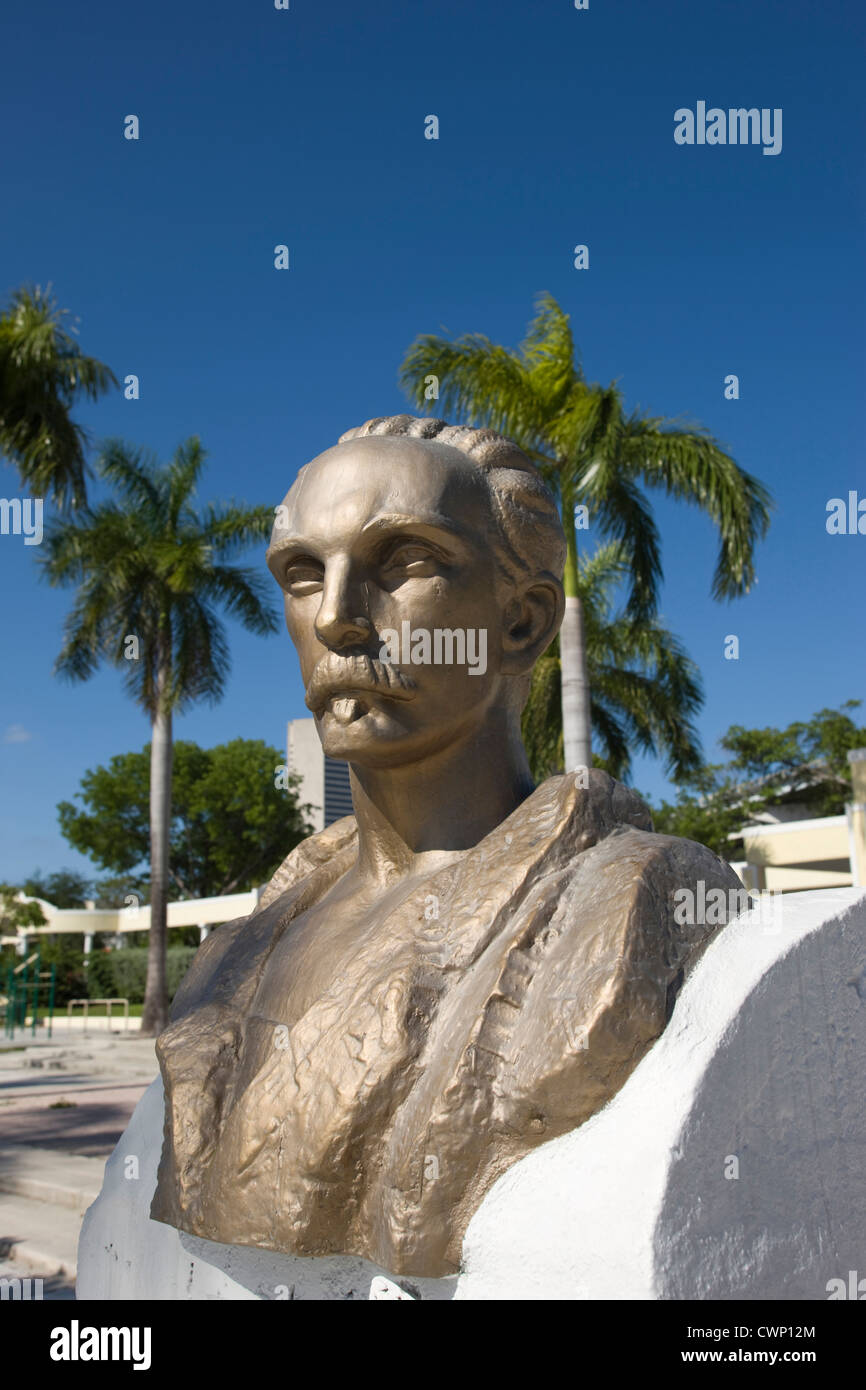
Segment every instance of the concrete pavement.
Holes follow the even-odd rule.
[[[52,1040],[22,1038],[0,1044],[0,1279],[26,1275],[43,1276],[43,1297],[69,1298],[75,1276],[78,1235],[83,1214],[101,1188],[104,1162],[126,1127],[139,1098],[157,1072],[153,1039],[121,1034],[82,1037],[79,1031],[56,1029]]]

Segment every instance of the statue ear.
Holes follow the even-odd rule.
[[[502,634],[503,654],[501,669],[508,674],[523,674],[528,673],[556,635],[562,622],[565,607],[562,585],[552,575],[534,580],[510,599],[503,616]]]

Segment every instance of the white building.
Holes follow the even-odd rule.
[[[348,763],[327,758],[323,753],[313,717],[289,720],[287,734],[287,765],[290,773],[300,776],[301,783],[297,791],[298,800],[301,805],[308,804],[311,808],[308,817],[316,832],[344,816],[353,813],[350,788]]]

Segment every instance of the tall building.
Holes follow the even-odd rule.
[[[287,765],[290,772],[301,777],[301,782],[297,792],[300,804],[308,803],[311,808],[309,818],[315,830],[321,830],[342,817],[353,813],[347,762],[330,759],[324,755],[316,732],[314,718],[288,720],[287,741]]]

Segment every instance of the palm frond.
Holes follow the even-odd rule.
[[[274,522],[274,510],[267,507],[249,508],[233,502],[226,502],[219,506],[209,505],[203,508],[201,515],[201,535],[217,557],[223,559],[247,549],[253,544],[268,541]]]
[[[22,484],[40,495],[51,495],[59,506],[81,507],[86,504],[86,431],[71,419],[70,410],[80,396],[94,400],[118,382],[108,367],[85,354],[67,324],[69,312],[58,307],[50,287],[26,286],[15,291],[0,319],[0,449],[18,468]]]
[[[168,493],[167,518],[171,532],[177,528],[184,508],[194,493],[199,478],[204,468],[207,456],[198,437],[193,436],[179,446],[175,453],[168,471]]]
[[[160,474],[154,456],[146,450],[134,448],[117,438],[112,438],[103,442],[96,464],[97,472],[112,485],[121,498],[128,506],[144,509],[147,520],[153,522],[160,513],[164,505]]]
[[[425,396],[427,378],[434,375],[439,381],[435,412],[450,414],[459,422],[503,432],[507,429],[517,444],[535,440],[543,417],[542,405],[535,396],[525,367],[518,354],[497,345],[481,335],[469,334],[455,341],[430,335],[418,338],[409,351],[400,370],[400,381],[410,400],[420,408],[431,407]]]
[[[768,530],[773,501],[767,488],[737,464],[703,428],[694,425],[688,428],[660,419],[643,419],[633,415],[628,422],[627,438],[623,446],[623,458],[635,476],[642,478],[647,485],[661,488],[671,497],[696,505],[709,516],[719,531],[720,547],[712,584],[712,597],[721,600],[747,593],[755,581],[754,549]]]

